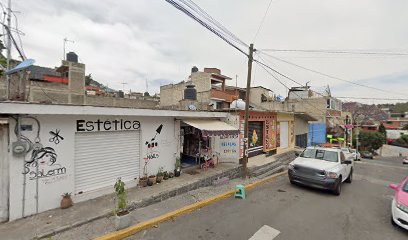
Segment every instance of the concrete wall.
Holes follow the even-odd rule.
[[[287,111],[302,112],[306,113],[318,119],[319,120],[316,121],[325,123],[326,122],[326,118],[327,104],[326,98],[308,98],[310,99],[296,100],[291,100],[287,101],[288,109]]]
[[[295,135],[298,135],[308,133],[308,122],[299,117],[298,118],[295,114],[294,121],[294,127]]]
[[[184,91],[186,85],[185,81],[177,84],[171,84],[163,86],[160,87],[160,107],[165,107],[174,106],[178,105],[179,101],[183,99]]]
[[[163,123],[163,128],[161,133],[157,138],[160,146],[158,158],[151,160],[148,166],[148,174],[156,174],[159,167],[163,166],[165,171],[170,171],[174,169],[175,165],[175,156],[177,152],[177,148],[179,132],[179,126],[175,123],[174,118],[166,117],[125,117],[103,116],[96,117],[82,116],[59,116],[41,115],[36,117],[39,121],[41,128],[38,141],[45,147],[50,147],[54,149],[57,157],[55,162],[60,167],[65,169],[64,174],[47,176],[40,178],[38,182],[39,186],[39,212],[59,207],[61,199],[61,194],[67,192],[74,193],[75,173],[74,169],[75,165],[74,159],[75,149],[75,144],[76,120],[81,119],[88,121],[95,121],[99,119],[102,121],[119,119],[135,121],[140,121],[141,137],[140,143],[141,147],[140,171],[139,175],[143,174],[144,157],[149,153],[144,143],[150,141],[155,134],[156,128]],[[30,152],[25,156],[14,156],[9,152],[10,164],[10,206],[10,221],[22,217],[23,181],[26,176],[25,212],[25,216],[36,213],[36,203],[35,199],[36,189],[36,180],[30,180],[30,173],[26,175],[22,173],[26,166],[25,162],[30,159],[32,152]],[[38,127],[36,123],[33,119],[23,118],[21,124],[28,125],[32,125],[32,131],[22,131],[23,135],[35,143]],[[85,200],[98,196],[112,192],[114,188],[110,187],[90,194],[73,195],[74,202]],[[61,130],[59,134],[65,138],[58,144],[48,141],[52,137],[49,132],[57,129]],[[15,121],[10,119],[10,136],[11,142],[15,142],[17,138],[14,132]],[[136,185],[137,180],[133,180],[126,185],[129,187]]]
[[[194,84],[197,91],[198,92],[202,92],[211,90],[211,73],[201,72],[191,73],[191,80],[193,84]]]
[[[4,125],[0,124],[0,222],[8,221],[8,214],[9,194],[9,171],[8,148],[8,125]]]

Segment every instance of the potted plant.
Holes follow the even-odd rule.
[[[65,193],[62,195],[62,199],[60,203],[60,207],[61,209],[65,209],[71,207],[73,204],[73,202],[71,198],[71,193]]]
[[[130,217],[129,212],[127,209],[126,195],[125,184],[121,179],[119,177],[114,186],[114,188],[116,193],[117,203],[117,210],[116,207],[114,211],[115,215],[115,226],[116,230],[119,230],[130,226]]]
[[[179,177],[181,173],[181,164],[180,159],[178,156],[176,159],[174,174],[176,177]]]
[[[144,177],[140,177],[139,180],[139,186],[142,187],[146,187],[147,185],[148,180],[147,176],[142,176]]]
[[[174,172],[171,172],[170,170],[169,174],[169,178],[173,178],[174,176]]]
[[[169,176],[169,173],[166,171],[164,171],[163,174],[163,178],[164,180],[168,180]]]
[[[163,173],[163,167],[160,167],[158,171],[156,181],[157,183],[161,183],[161,180],[162,182],[164,176]]]
[[[148,183],[147,181],[148,186],[152,186],[152,185],[156,184],[156,176],[154,175],[150,175],[148,179]]]

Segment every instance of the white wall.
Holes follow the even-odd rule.
[[[232,136],[215,136],[211,138],[212,142],[212,148],[215,149],[215,152],[219,153],[219,160],[220,164],[221,162],[238,163],[239,161],[239,137],[238,135],[234,136],[230,135]]]
[[[9,178],[8,157],[7,150],[8,142],[7,144],[8,138],[8,136],[7,125],[1,125],[0,123],[0,222],[7,221],[8,219],[8,202],[9,196],[8,198],[9,190]]]
[[[74,156],[75,152],[74,145],[75,133],[77,130],[77,120],[93,121],[94,122],[98,120],[105,121],[123,120],[136,121],[140,121],[141,137],[141,148],[140,171],[139,175],[142,175],[144,162],[143,158],[147,153],[147,148],[144,143],[151,140],[155,136],[157,127],[163,124],[162,132],[157,136],[159,156],[149,162],[148,167],[149,174],[156,174],[159,167],[164,167],[164,170],[169,171],[174,170],[175,156],[177,149],[178,136],[179,128],[175,127],[175,123],[174,118],[168,117],[131,117],[109,116],[61,116],[41,115],[36,117],[40,123],[40,130],[39,141],[43,146],[52,148],[51,152],[55,152],[56,161],[51,167],[45,164],[41,165],[41,169],[50,176],[43,177],[38,179],[39,196],[39,212],[59,207],[61,196],[64,192],[74,193]],[[36,178],[30,180],[35,174],[36,168],[30,168],[29,174],[23,174],[25,165],[24,160],[29,162],[32,152],[30,152],[24,157],[15,157],[10,153],[10,193],[10,221],[22,217],[23,181],[26,176],[25,199],[25,216],[31,215],[36,213],[36,203],[35,199],[36,191]],[[32,131],[22,131],[22,134],[27,137],[33,142],[35,142],[38,127],[34,120],[25,118],[21,120],[23,125],[32,125]],[[64,139],[58,144],[49,141],[52,136],[50,131],[54,132],[59,129],[59,133]],[[14,132],[15,121],[11,119],[10,128],[10,136],[11,142],[16,141],[16,135]],[[42,159],[47,160],[52,153]],[[138,181],[134,180],[133,186]],[[97,196],[93,195],[87,199]],[[86,200],[85,197],[79,200]],[[108,189],[112,192],[113,188]],[[100,131],[104,130],[102,126]]]

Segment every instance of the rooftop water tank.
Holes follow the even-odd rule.
[[[72,62],[78,63],[78,55],[76,53],[72,52],[68,52],[66,55],[66,57],[67,61]]]
[[[199,69],[195,66],[193,66],[191,70],[191,73],[194,73],[199,71]]]
[[[184,90],[184,99],[195,100],[197,99],[197,92],[195,88],[195,87],[196,86],[191,83],[189,83]]]
[[[244,110],[245,108],[245,101],[241,100],[243,99],[238,99],[236,100],[235,100],[231,103],[230,108],[233,109],[239,109]]]

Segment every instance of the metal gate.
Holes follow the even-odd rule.
[[[120,131],[110,132],[105,132],[75,133],[75,193],[81,193],[99,189],[104,187],[113,186],[118,177],[121,177],[123,181],[130,181],[139,178],[140,154],[140,131]]]

